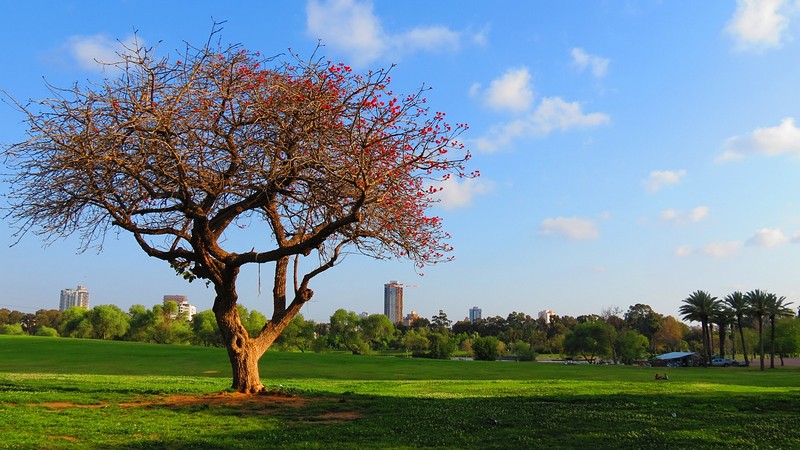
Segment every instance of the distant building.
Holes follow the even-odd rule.
[[[170,302],[175,302],[178,306],[178,315],[186,313],[187,320],[191,320],[196,313],[196,307],[190,304],[187,296],[179,295],[163,295],[163,304]]]
[[[406,326],[411,326],[415,320],[419,319],[419,316],[417,312],[412,310],[409,314],[404,317],[402,323]]]
[[[549,324],[552,317],[556,315],[553,311],[549,310],[543,310],[538,313],[538,317],[544,320],[545,324]]]
[[[59,310],[64,311],[69,308],[76,306],[89,309],[89,302],[90,296],[85,286],[79,285],[78,284],[77,289],[67,289],[61,290],[60,299]]]
[[[384,314],[389,318],[392,323],[396,323],[402,320],[403,316],[403,285],[394,280],[389,283],[384,285]]]
[[[476,305],[469,310],[469,320],[470,322],[474,322],[482,318],[482,309],[477,307]]]
[[[366,311],[359,314],[359,318],[364,319],[370,316],[369,312],[366,312]]]

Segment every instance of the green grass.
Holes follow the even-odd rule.
[[[601,448],[800,448],[800,433],[795,425],[800,413],[800,369],[789,367],[761,372],[756,368],[664,368],[463,361],[437,361],[387,357],[368,357],[337,353],[327,354],[270,352],[261,360],[262,380],[278,395],[243,398],[226,393],[230,374],[226,352],[221,349],[82,340],[0,336],[0,448],[576,448],[590,446]],[[656,373],[669,373],[670,381],[655,382]]]

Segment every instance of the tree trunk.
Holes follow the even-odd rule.
[[[747,350],[743,331],[741,321],[741,317],[737,317],[737,325],[742,345],[742,349],[745,361],[745,365],[749,367],[748,351]]]
[[[775,316],[771,314],[770,319],[770,336],[771,340],[770,345],[770,368],[773,369],[775,368]]]
[[[765,355],[764,351],[763,328],[763,321],[762,316],[758,316],[759,338],[759,348],[760,366],[760,370],[764,371],[764,355]]]

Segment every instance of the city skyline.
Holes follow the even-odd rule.
[[[118,75],[105,64],[135,38],[173,62],[186,44],[203,45],[215,19],[222,22],[221,45],[237,43],[266,55],[313,55],[350,64],[357,73],[391,67],[392,89],[401,96],[424,85],[431,112],[443,111],[450,122],[471,125],[462,140],[472,154],[468,169],[481,171],[479,178],[447,180],[433,214],[441,217],[455,249],[453,262],[418,269],[408,261],[376,260],[349,252],[336,266],[313,280],[314,298],[300,312],[310,320],[327,321],[336,309],[380,313],[380,286],[390,279],[420,286],[405,292],[404,306],[429,319],[441,309],[460,320],[472,305],[480,305],[484,317],[504,316],[514,311],[535,312],[556,307],[559,315],[599,314],[603,309],[645,303],[661,314],[677,317],[682,300],[698,289],[720,298],[734,291],[767,290],[798,303],[800,289],[794,269],[800,265],[800,124],[800,68],[794,57],[800,50],[800,11],[797,1],[677,2],[502,2],[318,0],[276,3],[243,1],[236,9],[220,2],[127,2],[123,1],[45,2],[34,0],[3,5],[8,24],[0,32],[6,46],[0,61],[6,69],[0,89],[21,103],[50,96],[47,87],[67,88]],[[201,311],[212,308],[214,293],[201,279],[189,284],[165,263],[146,256],[129,235],[110,232],[96,247],[77,255],[81,242],[76,236],[46,245],[39,235],[16,236],[7,219],[0,220],[0,289],[7,293],[0,306],[29,312],[50,307],[63,286],[90,285],[93,304],[115,304],[126,311],[133,304],[157,303],[164,292],[184,292]],[[272,265],[244,267],[237,288],[241,305],[271,315]],[[6,99],[0,106],[0,146],[25,140],[24,117]],[[269,247],[269,239],[242,231],[248,242],[226,241],[244,249]],[[0,200],[4,206],[11,186],[1,183]]]

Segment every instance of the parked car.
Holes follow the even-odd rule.
[[[731,365],[733,365],[733,360],[729,358],[713,358],[710,365],[714,366],[727,367]]]

